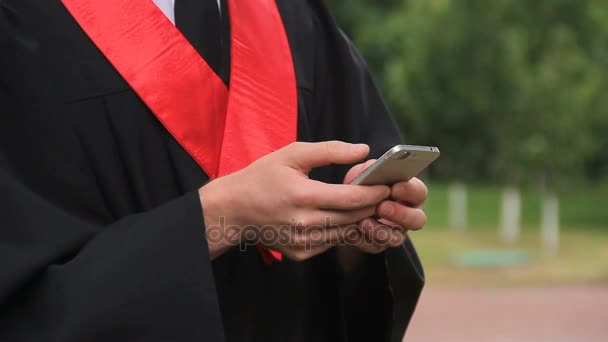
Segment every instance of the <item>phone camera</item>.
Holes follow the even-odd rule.
[[[394,155],[392,159],[401,160],[409,158],[411,155],[410,153],[406,151],[401,151],[403,152],[400,152],[395,155]]]

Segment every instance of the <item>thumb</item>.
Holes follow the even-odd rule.
[[[293,143],[282,150],[281,156],[287,165],[306,173],[314,168],[334,164],[351,164],[361,160],[367,156],[369,152],[369,147],[365,144],[354,144],[338,141],[327,141],[316,143]]]
[[[349,184],[353,179],[370,166],[377,160],[375,159],[370,159],[364,163],[356,165],[348,171],[344,179],[344,184]]]

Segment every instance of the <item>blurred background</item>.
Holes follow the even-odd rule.
[[[426,269],[427,285],[405,340],[418,341],[608,341],[608,0],[329,0],[341,28],[356,42],[366,59],[409,144],[438,146],[443,154],[425,176],[431,190],[428,205],[429,222],[426,229],[412,235]]]

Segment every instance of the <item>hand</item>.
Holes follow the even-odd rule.
[[[213,180],[199,190],[203,209],[211,258],[219,256],[232,246],[241,242],[243,238],[260,242],[271,248],[282,252],[285,256],[297,260],[304,260],[323,252],[337,244],[344,231],[344,226],[358,222],[375,214],[377,205],[390,196],[390,188],[386,186],[368,186],[328,184],[309,179],[307,175],[312,168],[333,164],[350,164],[365,158],[370,151],[367,145],[357,145],[334,141],[317,143],[294,143],[260,159],[241,171]],[[259,239],[262,226],[264,231],[275,230],[275,238]],[[267,237],[273,234],[263,234]]]
[[[340,261],[344,268],[348,270],[352,269],[358,258],[358,252],[373,253],[380,253],[389,248],[402,245],[406,241],[408,231],[421,229],[425,225],[427,218],[422,207],[428,196],[428,190],[425,184],[416,177],[408,181],[399,182],[391,186],[391,193],[390,198],[381,202],[376,209],[377,218],[367,218],[358,223],[358,231],[348,230],[347,240],[350,246],[341,249],[339,253]],[[370,160],[365,163],[354,166],[345,176],[344,183],[348,183],[376,160]]]

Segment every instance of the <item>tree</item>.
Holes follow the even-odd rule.
[[[605,75],[608,34],[608,4],[601,0],[550,0],[533,2],[522,0],[415,0],[399,1],[333,0],[339,20],[361,48],[399,121],[409,143],[438,145],[442,150],[442,160],[433,167],[432,175],[437,178],[511,183],[538,182],[552,186],[567,183],[573,178],[585,176],[599,178],[608,167],[608,144],[606,102],[604,94],[608,88]]]

